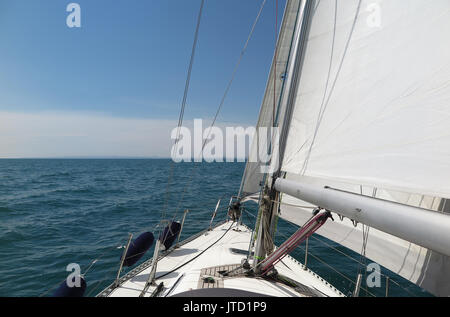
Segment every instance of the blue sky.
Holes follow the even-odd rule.
[[[0,0],[0,125],[0,157],[87,155],[98,155],[102,153],[91,153],[80,141],[74,142],[73,137],[81,133],[54,129],[43,134],[47,136],[61,132],[62,136],[70,135],[72,139],[58,140],[73,147],[70,152],[58,152],[57,146],[51,152],[39,153],[39,142],[53,143],[40,134],[40,142],[35,139],[42,126],[52,125],[49,118],[63,117],[70,122],[70,116],[90,118],[97,117],[127,121],[131,126],[136,120],[163,121],[171,122],[177,120],[181,102],[200,0],[80,0],[82,27],[69,29],[66,25],[66,6],[72,1],[58,0],[33,1],[25,0]],[[206,2],[185,116],[187,121],[197,118],[212,118],[261,4],[263,0],[207,0]],[[218,121],[246,125],[255,125],[264,91],[275,44],[275,0],[268,0],[220,117]],[[34,136],[33,151],[24,151],[31,140],[20,135],[21,126],[36,122],[36,130],[30,129],[28,136]],[[145,153],[124,153],[117,142],[115,151],[110,149],[103,155],[140,155]],[[95,127],[89,127],[83,136],[95,139]],[[285,1],[279,0],[279,23],[282,17]],[[27,120],[20,119],[20,115],[27,115]],[[12,143],[19,150],[11,150]],[[148,150],[144,155],[153,155]],[[168,145],[171,140],[165,136]]]

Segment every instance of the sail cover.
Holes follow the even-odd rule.
[[[450,35],[450,2],[446,0],[410,0],[406,5],[403,1],[322,0],[314,1],[300,81],[296,88],[296,98],[288,133],[287,143],[281,168],[286,174],[286,178],[301,181],[309,181],[367,195],[442,212],[450,195],[450,48],[446,40]],[[450,296],[450,261],[448,257],[370,228],[366,256],[436,295]],[[362,224],[355,227],[347,218],[323,227],[318,233],[357,252],[362,251]],[[310,210],[293,207],[305,203],[283,195],[280,216],[301,226],[310,216]]]

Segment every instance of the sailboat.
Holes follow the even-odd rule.
[[[122,257],[117,279],[99,293],[98,297],[195,297],[199,296],[240,297],[278,296],[283,297],[342,297],[347,295],[290,255],[297,246],[308,241],[313,234],[320,235],[377,263],[436,296],[450,296],[450,46],[447,40],[450,30],[450,3],[446,0],[372,1],[358,0],[288,0],[258,121],[258,127],[278,128],[265,143],[261,138],[254,138],[238,196],[230,198],[227,220],[209,228],[183,241],[179,241],[187,211],[181,221],[168,221],[166,229],[157,237],[153,257],[121,276],[123,266],[132,266],[153,243],[154,235],[141,236],[134,240],[130,237]],[[297,225],[299,229],[277,247],[274,241],[278,217]],[[242,224],[242,206],[257,202],[258,215],[253,229]],[[268,148],[273,157],[269,162],[260,160],[257,153]],[[360,272],[356,278],[354,296],[358,296],[363,277]]]

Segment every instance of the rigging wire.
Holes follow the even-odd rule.
[[[233,83],[241,63],[249,44],[261,15],[267,0],[264,0],[262,3],[251,29],[244,46],[241,52],[238,60],[235,66],[230,80],[226,88],[212,122],[211,128],[215,126],[216,122],[227,97],[231,87]],[[180,207],[188,188],[192,182],[194,174],[197,170],[195,165],[191,170],[191,174],[189,178],[188,182],[185,186],[181,197],[178,202],[172,222],[175,219],[179,211]],[[208,141],[211,134],[212,129],[209,129],[207,136],[203,142],[201,152],[198,154],[201,156]]]
[[[174,152],[173,150],[172,155],[177,155],[181,128],[183,123],[184,118],[184,114],[189,90],[192,71],[196,50],[198,39],[201,22],[205,0],[201,0],[201,3],[198,16],[194,39],[188,71],[181,108],[178,122],[177,131],[174,147]],[[173,176],[174,170],[174,163],[172,160],[171,164],[168,181],[166,188],[166,194],[164,206],[162,212],[161,219],[165,219],[165,214],[170,197],[170,187]]]

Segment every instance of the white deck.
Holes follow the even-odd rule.
[[[186,243],[164,256],[158,263],[156,277],[156,284],[164,282],[164,289],[159,296],[172,296],[180,293],[205,287],[201,281],[200,274],[211,273],[205,276],[212,276],[214,270],[206,269],[219,266],[227,266],[240,264],[247,255],[234,252],[230,249],[238,249],[243,252],[247,252],[251,236],[251,230],[244,226],[239,226],[239,231],[234,230],[238,225],[231,222],[226,222],[209,231]],[[217,281],[215,285],[206,285],[206,287],[215,287],[240,290],[278,297],[290,297],[305,296],[297,292],[293,288],[277,282],[268,281],[260,278],[250,278],[241,275],[237,277],[213,278]],[[279,273],[327,296],[344,296],[338,290],[309,270],[304,270],[304,266],[288,255],[275,267]],[[150,266],[138,272],[133,272],[129,278],[122,282],[120,286],[111,291],[106,290],[98,296],[123,297],[138,297],[144,288],[150,272]],[[192,259],[218,240],[222,236],[221,240],[203,254],[188,264],[162,278],[157,278]],[[149,297],[156,288],[152,285],[144,296]],[[230,230],[223,236],[232,224],[232,230]]]

